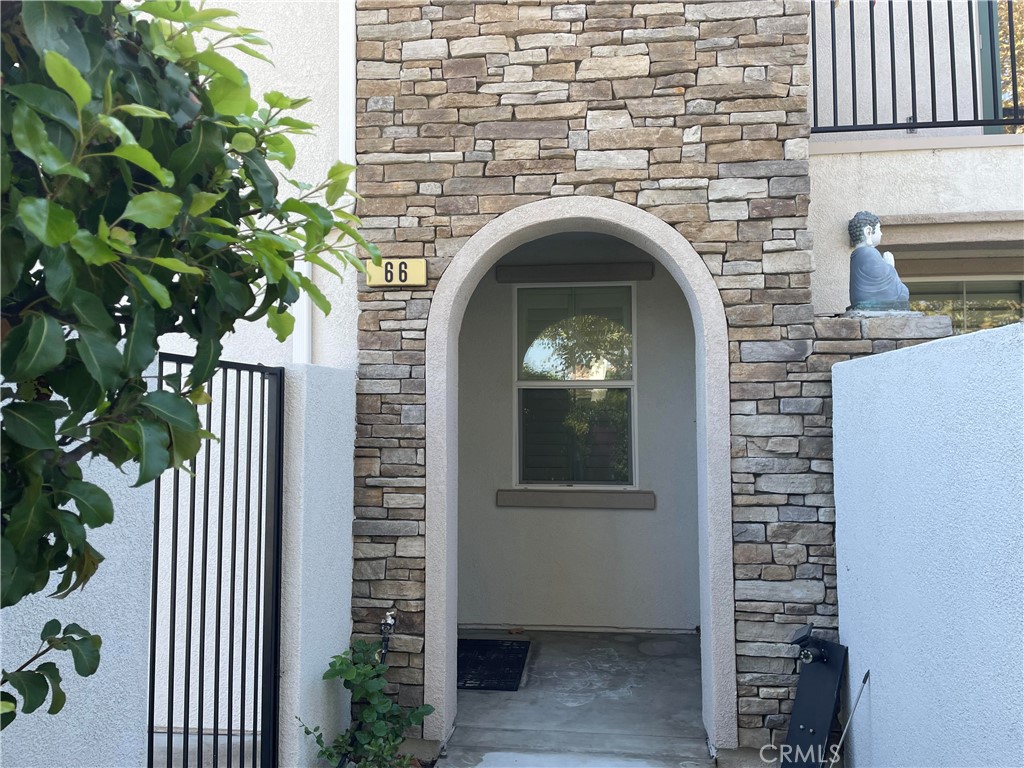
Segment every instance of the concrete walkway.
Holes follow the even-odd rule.
[[[517,692],[459,690],[455,731],[437,768],[703,768],[714,764],[709,758],[701,718],[699,639],[692,635],[612,634],[556,632],[529,632],[517,635],[464,632],[463,637],[496,637],[532,640],[523,684]]]

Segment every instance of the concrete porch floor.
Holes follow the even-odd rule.
[[[459,690],[455,729],[438,768],[699,768],[715,764],[709,757],[701,717],[701,694],[699,640],[696,636],[628,633],[527,632],[517,634],[463,631],[461,637],[500,637],[504,639],[530,639],[532,643],[521,688],[515,692]]]

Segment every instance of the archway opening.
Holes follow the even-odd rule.
[[[652,259],[683,293],[693,330],[696,490],[702,716],[712,748],[731,748],[736,746],[736,701],[731,552],[731,512],[728,422],[728,351],[724,310],[715,284],[699,256],[682,236],[664,222],[632,206],[606,199],[584,197],[543,201],[518,208],[490,222],[468,241],[451,261],[433,296],[427,331],[427,589],[425,699],[437,708],[424,729],[426,737],[443,740],[451,733],[456,711],[456,655],[459,617],[458,594],[460,372],[459,338],[473,294],[497,262],[523,245],[557,233],[585,233],[615,237]]]

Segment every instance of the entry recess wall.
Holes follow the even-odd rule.
[[[495,282],[493,268],[478,286],[464,317],[460,342],[459,407],[460,450],[459,525],[459,623],[542,627],[672,629],[692,630],[700,623],[697,530],[694,340],[690,311],[677,284],[662,266],[656,264],[654,280],[636,282],[637,326],[638,488],[655,491],[658,506],[654,510],[616,509],[519,508],[495,505],[495,490],[513,487],[515,470],[513,448],[514,411],[513,286]]]

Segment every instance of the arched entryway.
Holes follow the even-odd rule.
[[[452,728],[456,709],[458,430],[458,340],[465,309],[480,280],[500,258],[522,244],[561,232],[589,232],[614,236],[652,255],[678,283],[691,309],[696,345],[697,452],[702,687],[704,724],[713,748],[733,748],[737,745],[735,651],[731,533],[728,353],[726,317],[717,287],[699,255],[682,235],[660,219],[635,207],[615,200],[582,196],[541,201],[514,209],[483,226],[453,258],[434,293],[428,320],[426,358],[427,432],[425,700],[437,709],[425,726],[425,737],[443,741]]]

